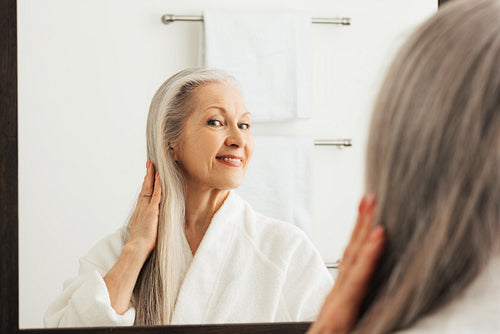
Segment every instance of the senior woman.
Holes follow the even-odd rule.
[[[500,333],[500,4],[500,0],[455,0],[446,4],[414,33],[401,50],[390,68],[375,105],[367,148],[366,191],[375,194],[377,203],[370,208],[374,224],[384,226],[386,233],[386,247],[369,286],[365,284],[368,280],[360,282],[361,293],[351,299],[360,309],[350,309],[351,322],[337,320],[342,303],[334,289],[327,298],[318,320],[309,333],[385,333],[401,330],[406,333]]]
[[[136,207],[126,227],[101,241],[81,260],[78,276],[65,283],[62,294],[49,306],[44,319],[45,327],[186,324],[314,320],[332,284],[332,280],[318,252],[302,231],[290,224],[266,217],[256,212],[232,190],[240,185],[253,152],[253,138],[250,131],[251,116],[233,78],[220,71],[207,69],[188,69],[175,74],[160,87],[152,101],[147,122],[147,171]]]

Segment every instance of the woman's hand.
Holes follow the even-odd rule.
[[[132,215],[128,245],[133,245],[137,251],[144,251],[147,258],[153,249],[156,243],[159,212],[159,207],[161,199],[161,185],[159,176],[150,160],[146,162],[147,172],[145,177],[143,183],[136,207]]]
[[[128,310],[133,291],[139,274],[147,258],[153,249],[156,243],[159,212],[159,207],[161,199],[161,185],[159,175],[155,171],[152,163],[148,160],[146,165],[147,171],[135,210],[132,215],[129,239],[123,248],[117,261],[104,278],[105,283],[109,294],[111,305],[117,314],[123,314]]]
[[[326,298],[317,320],[308,331],[309,334],[325,333],[332,334],[349,333],[356,324],[361,303],[367,292],[370,280],[376,266],[377,261],[383,249],[385,239],[383,226],[372,227],[375,203],[374,195],[364,196],[359,206],[359,214],[349,243],[344,253],[339,269],[338,275],[333,288]]]

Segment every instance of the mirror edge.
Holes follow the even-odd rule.
[[[0,94],[1,98],[0,121],[0,234],[0,271],[1,275],[0,290],[0,306],[1,310],[0,323],[0,333],[15,333],[18,329],[18,187],[17,112],[17,16],[15,0],[2,0],[0,4],[0,41],[1,45],[0,62]]]
[[[232,333],[247,334],[270,333],[300,334],[305,333],[312,323],[309,322],[303,322],[299,323],[262,323],[258,324],[254,323],[238,324],[195,325],[184,325],[166,326],[144,327],[110,327],[88,328],[80,328],[38,329],[27,329],[17,331],[20,333],[41,334],[52,333],[94,334],[115,333],[166,333],[172,334],[183,333],[208,333],[213,334]]]

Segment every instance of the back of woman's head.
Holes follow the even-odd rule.
[[[184,199],[182,173],[170,150],[171,145],[180,140],[186,119],[191,115],[194,108],[196,90],[202,86],[211,83],[222,82],[237,86],[235,79],[222,71],[213,69],[191,68],[179,72],[167,80],[158,90],[152,100],[147,121],[147,155],[160,175],[162,190],[162,198],[160,206],[157,240],[155,247],[142,269],[136,284],[133,297],[133,303],[136,309],[135,325],[158,325],[170,323],[182,276],[186,269],[184,266],[185,250],[183,246],[184,230],[184,212],[185,206]]]
[[[386,226],[387,245],[373,279],[371,292],[365,300],[358,329],[362,332],[379,333],[409,326],[422,316],[434,310],[457,296],[481,271],[498,248],[500,240],[500,0],[461,1],[455,0],[445,5],[416,31],[402,48],[389,70],[375,105],[367,147],[366,191],[377,196],[376,222]]]

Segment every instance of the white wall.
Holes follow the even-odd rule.
[[[145,122],[150,100],[161,82],[182,68],[196,65],[202,23],[179,22],[166,26],[159,20],[164,13],[201,15],[202,9],[307,9],[316,17],[349,16],[352,26],[313,25],[314,81],[313,119],[277,124],[253,124],[254,135],[309,135],[319,139],[352,138],[354,147],[341,150],[331,147],[316,147],[314,159],[315,183],[315,242],[325,260],[331,262],[340,257],[355,219],[357,204],[362,194],[364,146],[372,101],[384,69],[397,47],[411,29],[437,9],[437,0],[344,0],[340,1],[322,0],[296,1],[284,0],[256,0],[249,2],[222,0],[203,1],[141,0],[19,0],[18,5],[19,94],[19,246],[20,328],[41,327],[43,314],[48,304],[60,291],[64,280],[76,274],[79,258],[98,240],[123,224],[138,192],[145,170]]]

